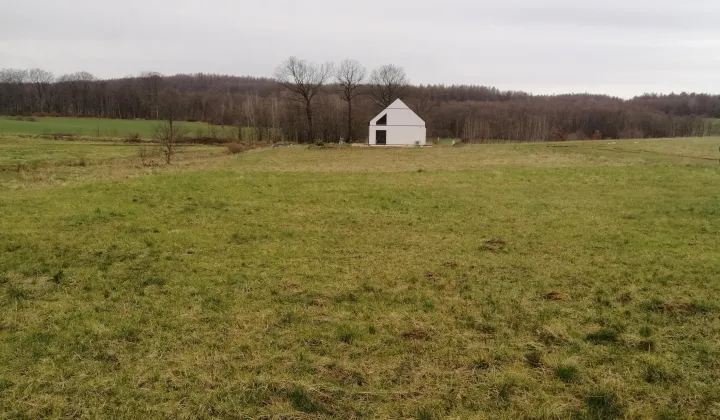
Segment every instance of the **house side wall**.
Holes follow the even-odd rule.
[[[370,126],[369,139],[369,145],[376,145],[376,130],[387,130],[387,145],[407,145],[409,146],[416,145],[416,142],[423,147],[426,143],[426,128],[423,126],[394,126],[390,125],[386,126]]]

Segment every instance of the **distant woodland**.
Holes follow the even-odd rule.
[[[126,119],[168,119],[205,122],[234,127],[252,127],[236,131],[241,140],[310,142],[366,141],[368,121],[395,98],[401,98],[426,121],[429,137],[460,138],[469,142],[514,140],[525,141],[552,141],[615,138],[649,138],[714,135],[720,132],[711,118],[720,118],[720,96],[690,93],[663,95],[644,95],[628,100],[599,95],[577,94],[550,96],[538,96],[516,91],[502,91],[491,87],[468,85],[411,85],[402,67],[387,65],[369,72],[357,62],[348,60],[338,64],[315,64],[292,57],[279,65],[273,79],[204,74],[166,76],[151,72],[121,79],[101,80],[86,72],[57,76],[40,69],[24,70],[0,69],[0,115],[75,116]]]

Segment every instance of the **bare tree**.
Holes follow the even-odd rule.
[[[347,137],[349,142],[353,142],[353,101],[359,94],[358,89],[360,85],[365,78],[366,69],[356,60],[346,59],[341,62],[336,74],[336,79],[341,89],[341,96],[348,104],[348,116]]]
[[[409,105],[416,113],[424,119],[428,118],[431,111],[439,105],[440,101],[431,89],[420,86],[417,90],[411,94],[412,99],[413,99]]]
[[[157,72],[147,71],[149,72],[142,72],[139,77],[141,81],[148,105],[149,105],[150,117],[153,118],[158,119],[160,114],[159,105],[159,94],[163,79],[163,75]]]
[[[37,99],[38,108],[41,112],[45,112],[45,108],[47,103],[49,89],[51,84],[54,80],[54,75],[47,71],[37,68],[29,70],[28,77],[30,82],[34,86]]]
[[[20,114],[25,104],[24,84],[28,79],[28,71],[21,69],[0,69],[0,85],[5,85],[7,92],[7,100],[10,105],[11,114]]]
[[[186,133],[184,127],[174,122],[182,113],[181,105],[182,101],[180,93],[175,90],[166,90],[160,96],[160,114],[165,121],[154,128],[153,137],[159,144],[161,150],[165,157],[166,163],[170,164],[174,156],[180,149],[183,138]]]
[[[391,103],[402,96],[406,88],[409,83],[405,72],[403,68],[392,64],[388,64],[380,67],[372,71],[370,78],[371,90],[372,97],[376,104],[384,108],[388,107]]]
[[[295,95],[295,99],[303,104],[305,109],[307,124],[307,131],[308,141],[312,141],[314,137],[313,116],[313,100],[320,91],[323,85],[330,77],[334,67],[332,63],[327,63],[319,65],[298,58],[293,56],[284,61],[275,71],[275,77],[281,85]]]
[[[159,144],[161,152],[164,154],[166,163],[171,164],[172,159],[179,150],[185,133],[184,129],[181,125],[177,124],[172,120],[168,120],[156,126],[153,133],[153,137]]]
[[[72,74],[64,75],[59,78],[59,81],[65,83],[69,86],[75,113],[79,116],[85,115],[87,109],[91,88],[97,80],[93,75],[85,71],[81,71]]]

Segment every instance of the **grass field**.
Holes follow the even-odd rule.
[[[98,165],[105,163],[111,164],[115,161],[128,160],[136,157],[139,148],[152,147],[144,144],[130,144],[117,142],[67,141],[52,140],[40,138],[20,138],[13,136],[0,134],[0,171],[6,170],[16,170],[19,166],[28,169],[43,167],[53,167],[53,174],[58,174],[58,169],[64,167]],[[222,152],[222,148],[214,146],[207,146],[189,145],[184,148],[183,154],[202,152],[206,154],[216,154]]]
[[[11,117],[0,117],[0,134],[21,134],[48,135],[57,133],[100,138],[122,138],[132,133],[139,133],[142,138],[151,138],[154,129],[160,122],[149,120],[126,120],[91,118],[72,118],[36,117],[34,121],[19,121]],[[184,122],[183,124],[189,135],[196,135],[200,132],[199,137],[208,136],[212,126],[202,122]],[[216,126],[217,131],[222,128]]]
[[[0,418],[495,418],[711,418],[720,416],[720,262],[720,168],[716,138],[393,149],[353,147],[333,149],[271,148],[228,157],[218,150],[186,155],[171,167],[145,168],[133,160],[131,150],[89,145],[97,156],[89,166],[64,165],[62,146],[50,153],[45,143],[29,143],[12,161],[55,162],[25,171],[0,170],[0,414]],[[0,160],[17,147],[24,139],[0,138]]]

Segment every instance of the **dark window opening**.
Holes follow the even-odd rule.
[[[384,114],[376,123],[376,125],[387,125],[387,114]]]
[[[387,143],[387,134],[386,130],[377,130],[376,133],[376,144],[379,145],[386,145]]]

